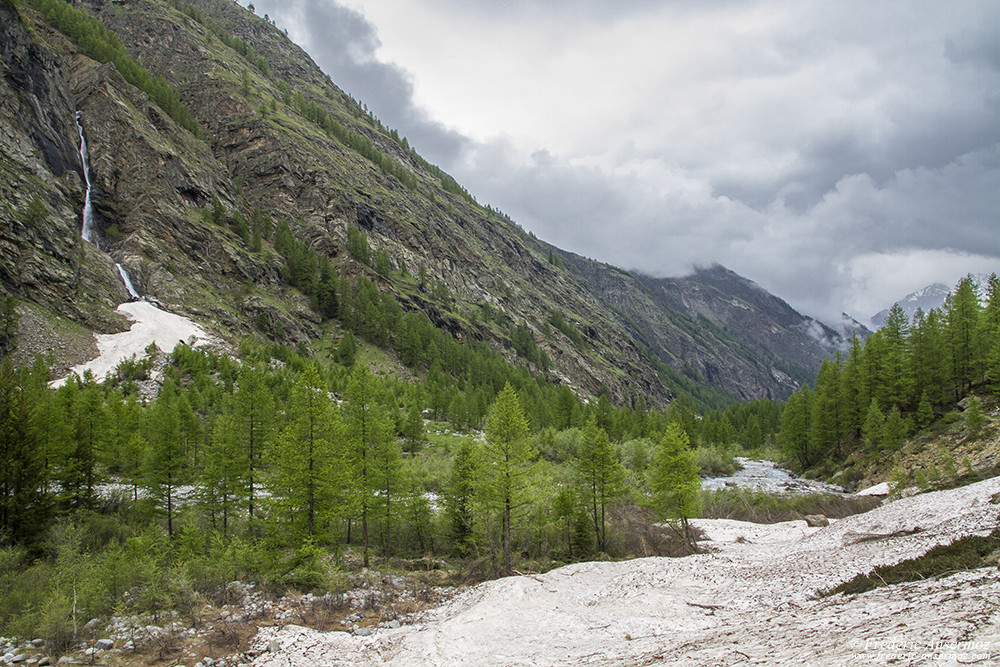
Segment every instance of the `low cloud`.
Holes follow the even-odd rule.
[[[529,3],[518,0],[414,0],[401,4],[367,0],[362,13],[327,0],[258,1],[335,81],[407,137],[421,153],[450,172],[480,200],[501,209],[544,240],[586,256],[659,276],[687,274],[693,266],[719,262],[755,281],[808,314],[833,321],[843,311],[862,319],[931,281],[952,284],[965,273],[1000,270],[1000,236],[995,223],[1000,200],[1000,5],[989,1],[952,5],[928,4],[914,12],[909,2],[777,3]],[[403,66],[383,60],[381,36],[366,16],[370,11],[389,29]],[[402,28],[385,23],[399,14]],[[417,102],[429,97],[433,113]]]

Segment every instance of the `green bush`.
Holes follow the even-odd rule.
[[[701,446],[696,451],[696,462],[702,477],[726,477],[731,475],[741,468],[729,448],[723,445],[715,445],[711,446]]]

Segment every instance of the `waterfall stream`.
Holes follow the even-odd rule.
[[[86,188],[81,235],[84,240],[93,244],[97,245],[94,229],[93,212],[91,197],[91,192],[92,188],[90,176],[88,151],[81,121],[82,111],[77,111],[75,115],[76,123],[79,131],[80,141],[80,154]]]
[[[135,288],[127,271],[121,264],[116,264],[118,273],[130,296],[129,300],[119,305],[116,310],[132,322],[128,330],[109,334],[94,334],[98,350],[98,356],[72,368],[69,373],[81,376],[89,370],[98,378],[103,378],[123,361],[129,358],[141,358],[153,342],[161,350],[170,350],[180,342],[194,347],[222,344],[189,318],[160,309],[153,301],[143,298]],[[80,155],[83,167],[86,186],[81,237],[101,249],[99,232],[94,222],[91,198],[91,185],[88,156],[81,121],[82,114],[78,110],[76,117],[81,143]],[[56,389],[66,382],[68,376],[51,381],[49,386]]]
[[[75,116],[80,138],[80,155],[86,188],[82,218],[81,237],[86,241],[93,244],[101,249],[95,229],[92,201],[91,197],[92,185],[90,176],[89,159],[86,141],[81,121],[83,111],[77,111]],[[132,300],[141,300],[141,296],[135,288],[126,269],[120,263],[116,263],[119,275]]]

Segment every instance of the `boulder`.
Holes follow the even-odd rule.
[[[815,515],[805,515],[803,518],[806,522],[809,527],[824,527],[829,525],[829,520],[823,515],[817,514]]]

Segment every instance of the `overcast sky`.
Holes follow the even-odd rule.
[[[677,276],[716,261],[753,280],[807,314],[834,322],[845,311],[861,320],[933,281],[952,285],[966,273],[1000,272],[1000,2],[834,1],[829,2],[577,0],[257,0],[257,14],[268,13],[341,86],[409,140],[421,154],[456,177],[481,202],[499,208],[542,239],[584,255],[657,276]]]

